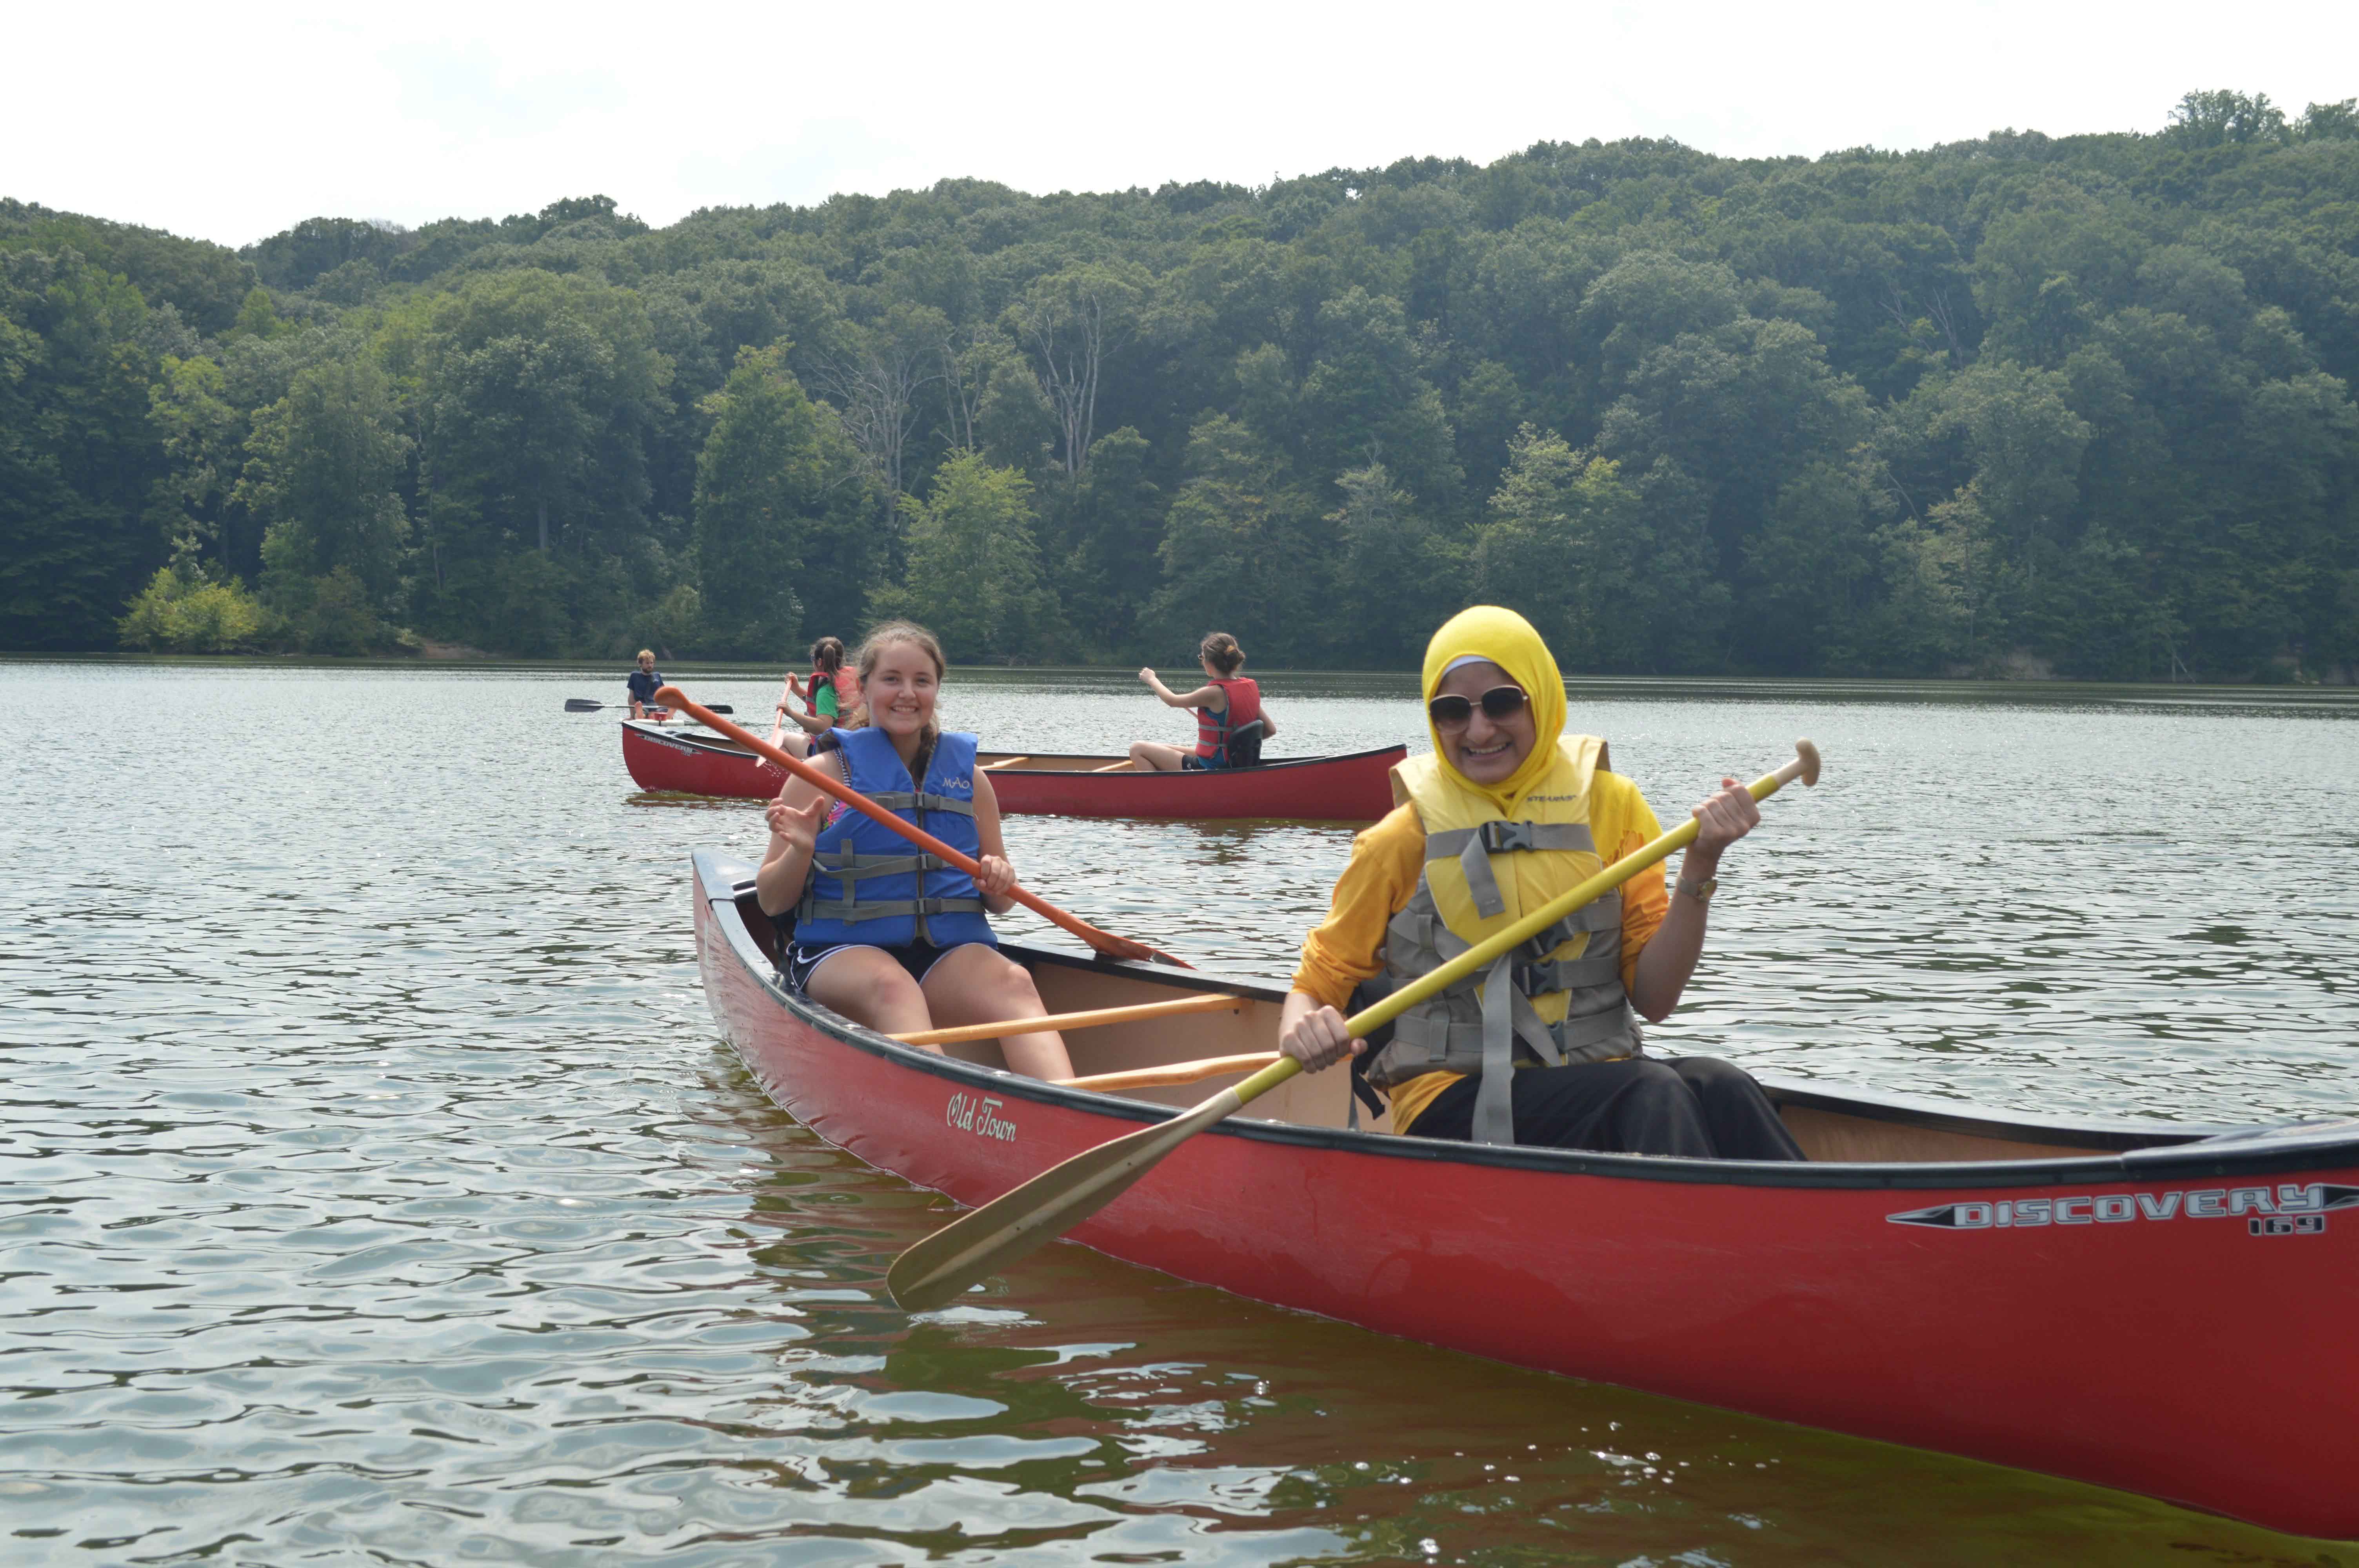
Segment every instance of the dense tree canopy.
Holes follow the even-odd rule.
[[[2359,113],[2350,100],[2290,113],[2257,94],[2189,93],[2158,131],[2060,138],[2014,131],[1921,151],[1736,161],[1665,142],[1541,144],[1486,167],[1431,157],[1273,182],[1032,197],[979,179],[798,208],[711,210],[656,231],[597,195],[531,214],[399,228],[318,217],[237,253],[114,222],[0,200],[0,598],[9,646],[379,649],[431,637],[506,653],[786,657],[808,637],[908,612],[934,622],[954,657],[1001,660],[1173,658],[1218,625],[1268,665],[1411,665],[1437,618],[1478,597],[1525,609],[1577,670],[1897,674],[2042,670],[2104,677],[2349,678],[2359,648]]]

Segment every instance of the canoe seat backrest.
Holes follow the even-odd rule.
[[[749,935],[775,967],[781,966],[776,925],[772,918],[761,910],[757,893],[749,892],[739,894],[735,902]]]

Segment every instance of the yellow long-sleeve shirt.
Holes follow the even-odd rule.
[[[1306,936],[1292,987],[1345,1011],[1355,986],[1382,971],[1381,951],[1387,922],[1412,899],[1424,864],[1425,830],[1412,806],[1403,805],[1355,838],[1350,860],[1335,886],[1328,918]],[[1628,779],[1601,769],[1592,777],[1590,816],[1592,835],[1608,864],[1644,846],[1661,832],[1649,805]],[[1661,925],[1669,905],[1660,863],[1638,873],[1624,885],[1622,975],[1625,989],[1631,985],[1638,956]],[[1397,1085],[1389,1091],[1394,1130],[1402,1132],[1434,1098],[1463,1075],[1435,1071]]]

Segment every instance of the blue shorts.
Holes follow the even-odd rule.
[[[856,947],[872,946],[893,957],[910,976],[921,984],[933,967],[947,956],[965,946],[995,946],[984,943],[961,943],[944,948],[920,942],[893,948],[860,943],[809,944],[791,943],[781,972],[791,989],[808,992],[810,978],[824,959],[836,953]]]

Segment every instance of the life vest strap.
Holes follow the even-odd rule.
[[[859,900],[858,884],[862,880],[947,869],[950,862],[929,853],[892,856],[864,856],[848,845],[832,854],[821,850],[813,856],[814,870],[823,871],[842,883],[842,898],[821,903],[815,894],[816,880],[807,881],[805,896],[795,913],[798,920],[839,919],[849,923],[911,914],[984,911],[982,899]]]
[[[1569,1060],[1610,1059],[1582,1055],[1600,1044],[1623,1040],[1635,1017],[1627,1001],[1601,1012],[1572,1016],[1557,1024],[1538,1023],[1558,1060],[1553,1061],[1535,1045],[1527,1059],[1551,1065]],[[1448,1022],[1433,1016],[1405,1013],[1394,1021],[1394,1036],[1403,1044],[1424,1048],[1435,1061],[1447,1054],[1480,1052],[1484,1044],[1485,1025],[1478,1022]],[[1533,1044],[1518,1032],[1516,1038],[1527,1046]]]
[[[848,923],[906,916],[923,916],[946,914],[987,914],[986,906],[981,898],[924,898],[913,900],[832,901],[822,903],[808,899],[799,913],[803,919],[839,920]]]
[[[1619,978],[1619,956],[1585,956],[1581,957],[1516,965],[1512,971],[1516,989],[1530,996],[1602,985]]]
[[[1530,965],[1543,964],[1559,946],[1582,933],[1619,932],[1623,914],[1621,894],[1617,890],[1576,911],[1514,950],[1516,957]],[[1432,949],[1445,961],[1469,949],[1473,946],[1451,932],[1437,913],[1415,901],[1387,922],[1387,940],[1398,939],[1410,950]],[[1469,990],[1479,981],[1472,976],[1450,990]]]
[[[1429,833],[1426,844],[1426,860],[1458,860],[1479,916],[1487,920],[1505,912],[1505,903],[1489,858],[1492,852],[1549,851],[1595,852],[1593,839],[1587,824],[1489,820],[1475,827]]]
[[[1428,861],[1460,858],[1469,839],[1479,839],[1487,852],[1550,851],[1596,852],[1592,831],[1586,823],[1540,823],[1494,819],[1472,827],[1444,830],[1428,834],[1425,858]]]
[[[870,793],[869,800],[888,811],[897,812],[909,810],[947,812],[972,817],[975,814],[972,801],[920,792],[893,791]]]
[[[951,862],[929,853],[892,856],[863,856],[848,846],[831,857],[825,850],[814,854],[813,866],[847,883],[873,877],[949,869]]]

